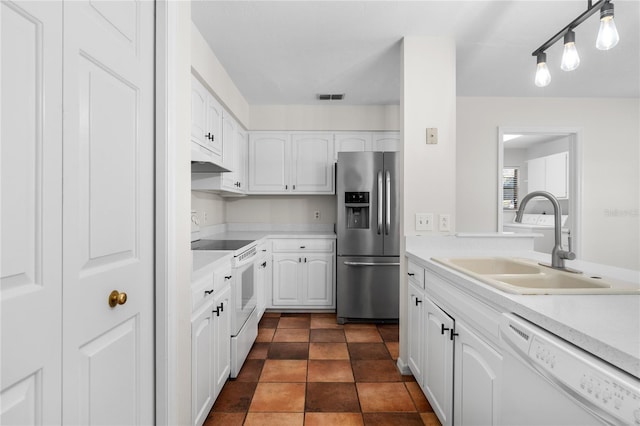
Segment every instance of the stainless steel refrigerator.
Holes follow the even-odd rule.
[[[398,320],[399,314],[399,186],[397,176],[399,172],[399,156],[392,152],[340,152],[336,170],[337,184],[337,275],[336,279],[337,297],[337,323],[364,321],[393,322]]]

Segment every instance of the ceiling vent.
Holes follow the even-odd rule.
[[[318,94],[317,96],[318,100],[343,100],[344,96],[344,93],[340,94]]]

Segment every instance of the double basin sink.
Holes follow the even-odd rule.
[[[522,294],[640,294],[640,285],[587,274],[578,274],[555,269],[539,264],[534,261],[525,259],[497,257],[478,257],[474,258],[433,258],[432,260],[479,280],[500,290],[511,293]]]

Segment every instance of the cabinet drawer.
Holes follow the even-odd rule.
[[[194,312],[204,305],[206,301],[213,299],[214,285],[214,278],[213,274],[207,276],[192,284],[192,312]]]
[[[424,269],[418,265],[408,260],[407,272],[409,281],[413,283],[417,286],[424,289]]]
[[[307,239],[303,240],[299,239],[280,239],[278,240],[273,240],[273,244],[272,248],[273,252],[303,252],[307,251],[312,252],[334,252],[334,239]]]

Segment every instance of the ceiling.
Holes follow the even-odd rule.
[[[600,18],[597,12],[575,30],[577,47],[581,58],[580,68],[571,72],[561,71],[559,65],[563,48],[561,40],[546,51],[552,78],[551,85],[540,89],[533,84],[536,61],[530,53],[587,9],[587,0],[551,1],[481,1],[211,1],[194,0],[192,4],[192,19],[240,91],[250,104],[321,104],[377,105],[400,104],[401,39],[405,36],[453,37],[457,47],[457,96],[565,97],[640,97],[640,0],[615,0],[615,20],[620,36],[620,44],[607,52],[594,48]],[[318,101],[315,96],[320,93],[345,93],[344,101]]]

